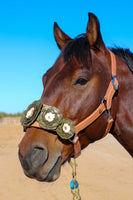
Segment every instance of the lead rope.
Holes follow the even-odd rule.
[[[68,162],[70,165],[72,169],[72,181],[70,182],[70,186],[71,192],[73,195],[73,200],[81,200],[81,197],[79,193],[79,184],[77,180],[76,179],[76,170],[77,164],[76,163],[76,159],[74,156],[74,162],[72,162],[71,157],[68,161]]]

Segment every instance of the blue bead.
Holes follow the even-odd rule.
[[[70,188],[73,189],[77,189],[79,185],[77,181],[76,180],[74,185],[74,181],[73,179],[70,183]]]

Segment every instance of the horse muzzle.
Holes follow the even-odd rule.
[[[48,182],[56,180],[59,176],[60,174],[61,160],[61,156],[57,156],[57,159],[54,159],[52,163],[51,161],[50,167],[48,163],[47,165],[48,159],[48,153],[46,148],[44,147],[37,147],[37,146],[33,148],[24,156],[21,154],[20,149],[18,153],[20,162],[24,171],[25,175],[29,177],[29,178],[33,178],[38,180],[39,181],[46,181]]]

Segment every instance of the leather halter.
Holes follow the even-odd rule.
[[[110,130],[112,126],[114,120],[113,119],[111,115],[111,110],[112,100],[115,93],[118,88],[118,80],[116,76],[116,59],[114,54],[109,50],[108,50],[110,54],[111,60],[111,70],[112,78],[110,82],[105,95],[101,103],[95,111],[90,115],[78,124],[75,127],[75,135],[73,140],[70,141],[74,144],[74,149],[75,157],[78,157],[81,153],[81,148],[78,135],[79,132],[84,129],[90,125],[97,119],[106,111],[108,116],[107,123],[106,131],[105,132],[103,136],[103,137],[107,135],[107,134]],[[40,124],[36,121],[29,127],[33,127],[42,128],[38,125]],[[48,106],[45,104],[43,104],[43,107]]]

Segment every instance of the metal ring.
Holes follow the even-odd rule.
[[[112,79],[113,86],[115,90],[118,90],[119,85],[118,82],[118,78],[114,75]],[[115,85],[115,79],[117,81],[117,85]]]

